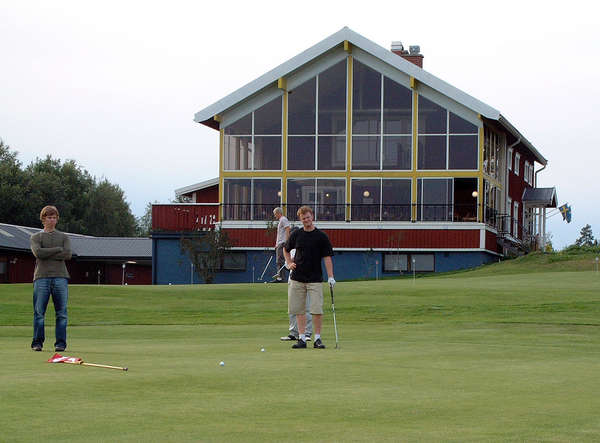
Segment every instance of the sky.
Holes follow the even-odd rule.
[[[63,161],[72,159],[98,179],[105,178],[122,188],[135,216],[142,216],[148,202],[168,203],[174,196],[174,190],[218,176],[218,132],[192,121],[194,114],[346,26],[387,49],[393,40],[421,47],[425,70],[500,111],[548,160],[548,167],[538,174],[539,187],[556,186],[559,204],[570,203],[574,216],[568,225],[559,214],[549,217],[546,225],[556,249],[573,243],[586,223],[591,225],[595,236],[600,238],[600,209],[598,204],[600,151],[596,134],[600,133],[600,16],[590,1],[448,1],[395,2],[375,0],[364,2],[330,0],[325,2],[236,1],[206,2],[197,1],[77,0],[0,0],[0,138],[17,153],[24,166],[49,154]]]

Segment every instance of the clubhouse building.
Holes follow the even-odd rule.
[[[175,190],[188,203],[153,205],[153,284],[199,283],[179,242],[184,235],[199,235],[216,226],[227,233],[233,245],[221,263],[216,282],[257,282],[273,252],[274,240],[272,209],[280,205],[289,219],[299,225],[295,212],[303,204],[315,209],[315,224],[329,235],[335,251],[335,279],[374,278],[408,272],[441,272],[473,267],[544,246],[546,208],[557,206],[555,188],[536,188],[537,173],[546,167],[548,161],[502,113],[422,69],[423,57],[418,47],[405,48],[395,41],[389,51],[346,27],[194,115],[196,122],[220,132],[218,177]],[[267,280],[274,271],[273,266],[262,279]]]

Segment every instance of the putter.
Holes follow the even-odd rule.
[[[332,303],[332,307],[334,326],[336,343],[335,349],[339,349],[339,343],[337,326],[336,319],[334,301],[334,295],[333,288],[330,284],[330,290]]]
[[[266,271],[268,268],[272,260],[273,256],[270,256],[270,257],[263,271],[259,280],[262,280]]]

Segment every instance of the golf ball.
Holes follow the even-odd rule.
[[[225,365],[224,361],[222,361],[218,364],[221,366],[224,366]]]
[[[261,352],[265,352],[265,349],[263,348],[261,348]]]

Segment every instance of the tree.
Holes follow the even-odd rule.
[[[580,237],[576,240],[575,245],[579,247],[586,246],[593,246],[594,244],[594,239],[591,226],[587,224],[581,229],[580,233]]]
[[[109,183],[105,178],[91,192],[89,198],[89,205],[85,217],[85,221],[88,234],[96,236],[111,236],[115,237],[128,236],[134,236],[136,229],[136,221],[124,197],[124,191],[117,185]]]
[[[27,213],[27,192],[25,184],[25,175],[21,168],[21,164],[17,158],[17,152],[11,152],[9,146],[4,144],[0,138],[0,222],[22,225],[27,225],[27,218],[23,216]],[[39,226],[39,222],[35,225]]]
[[[133,236],[136,232],[136,221],[120,187],[111,183],[104,179],[99,182],[73,160],[62,161],[49,155],[42,159],[37,159],[23,169],[17,158],[17,152],[12,150],[0,140],[0,222],[35,227],[40,226],[39,212],[46,205],[53,205],[58,208],[61,216],[60,229],[67,232],[101,236]]]
[[[195,271],[199,278],[208,284],[213,283],[216,273],[221,269],[224,256],[227,250],[231,245],[227,233],[217,228],[198,232],[186,237],[182,237],[180,242],[181,248],[189,258],[194,266]]]
[[[78,233],[87,233],[86,214],[89,203],[89,197],[96,184],[94,178],[85,170],[78,166],[74,160],[69,160],[63,163],[59,160],[48,155],[45,159],[37,159],[28,166],[25,171],[27,177],[29,210],[32,223],[38,219],[37,214],[42,207],[48,204],[56,206],[59,210],[61,218],[60,226],[63,231]]]
[[[136,219],[136,235],[139,237],[148,237],[152,229],[152,203],[148,202],[145,210],[144,215]],[[154,203],[158,203],[156,200]]]

